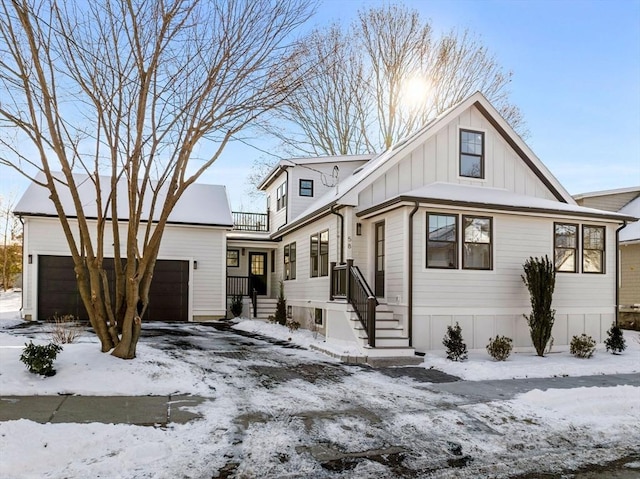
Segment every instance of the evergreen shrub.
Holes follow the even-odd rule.
[[[505,336],[501,336],[497,335],[495,339],[490,338],[489,343],[486,347],[487,351],[491,357],[498,361],[505,361],[510,355],[513,348],[512,339]]]
[[[587,335],[583,333],[579,336],[573,336],[570,345],[570,353],[575,356],[581,358],[588,358],[592,357],[595,351],[596,342],[592,337]]]
[[[463,340],[461,332],[461,328],[457,322],[454,327],[450,326],[447,327],[447,333],[443,339],[443,344],[447,351],[447,359],[454,361],[461,361],[467,359],[467,347]]]
[[[63,347],[55,343],[51,343],[45,346],[41,345],[34,345],[32,341],[28,344],[25,343],[25,348],[20,358],[20,359],[26,366],[29,372],[49,377],[55,375],[56,371],[53,367],[53,362],[56,358],[58,353],[62,351]]]
[[[621,328],[614,324],[607,332],[608,337],[604,342],[607,351],[611,351],[612,354],[618,354],[626,349],[626,343]]]
[[[555,286],[555,270],[554,265],[545,254],[544,258],[537,258],[530,257],[523,266],[525,273],[521,277],[529,291],[532,310],[529,316],[523,315],[527,321],[530,331],[532,342],[536,350],[538,356],[544,356],[545,349],[551,338],[551,333],[555,318],[555,311],[551,307],[553,294]]]

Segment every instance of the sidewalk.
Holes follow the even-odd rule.
[[[196,406],[204,401],[204,398],[192,396],[84,396],[61,395],[57,396],[0,396],[0,421],[27,419],[40,423],[88,423],[95,422],[109,424],[126,424],[148,426],[165,426],[170,423],[186,423],[201,416],[184,409],[185,407]]]
[[[27,419],[41,423],[87,423],[96,422],[110,424],[127,424],[147,426],[165,426],[171,423],[183,424],[200,417],[197,413],[190,412],[186,409],[200,404],[208,398],[182,395],[176,396],[83,396],[62,395],[58,396],[0,396],[0,421]],[[518,394],[527,392],[534,389],[565,389],[585,387],[614,387],[620,385],[629,385],[640,387],[640,373],[628,374],[506,380],[470,381],[462,381],[435,383],[424,381],[414,377],[416,388],[452,394],[463,399],[463,403],[477,403],[512,399]],[[414,368],[407,368],[407,376],[412,376]],[[396,375],[404,368],[394,368]]]

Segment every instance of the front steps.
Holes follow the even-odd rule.
[[[260,320],[267,321],[269,316],[275,316],[277,302],[277,298],[269,298],[258,296],[257,301],[256,315],[254,317],[253,307],[250,299],[249,302],[250,319],[256,319]]]
[[[371,356],[377,356],[381,355],[388,356],[397,349],[398,356],[409,355],[413,355],[415,351],[409,345],[409,338],[405,334],[403,329],[398,320],[394,318],[394,313],[385,305],[378,305],[376,308],[376,335],[375,348],[371,348],[368,344],[368,335],[358,318],[356,312],[350,308],[350,323],[355,332],[361,347],[367,349],[372,353]],[[380,349],[382,351],[373,352]]]

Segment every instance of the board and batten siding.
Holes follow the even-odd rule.
[[[330,276],[316,277],[310,277],[310,236],[329,229],[329,263],[338,261],[339,256],[338,249],[338,217],[330,214],[304,227],[285,235],[279,244],[276,259],[276,275],[277,281],[284,278],[283,250],[285,245],[296,242],[296,279],[284,281],[284,291],[288,304],[295,306],[304,306],[308,304],[312,307],[322,307],[322,303],[328,301],[330,292],[329,286]]]
[[[385,173],[359,193],[359,209],[363,209],[399,195],[436,182],[500,188],[523,195],[548,199],[555,199],[552,193],[475,107],[471,107],[441,129],[433,136],[410,151]],[[459,161],[459,143],[460,129],[467,129],[484,132],[485,144],[485,179],[479,179],[460,177],[458,169]]]
[[[196,321],[225,317],[226,281],[225,277],[226,259],[226,230],[222,228],[178,225],[167,225],[163,237],[159,252],[158,259],[189,261],[190,267],[189,298],[189,317]],[[61,225],[56,218],[25,218],[25,258],[31,255],[33,259],[32,265],[25,259],[24,265],[24,288],[28,293],[24,298],[24,314],[33,314],[37,304],[37,274],[38,268],[37,255],[49,255],[70,256],[69,249]],[[113,257],[113,248],[111,240],[106,240],[105,245],[104,257]],[[92,237],[96,237],[95,222],[90,222]],[[71,219],[72,229],[77,230],[77,222]],[[193,269],[193,261],[198,261],[198,270]],[[122,229],[122,241],[127,230]]]
[[[490,338],[498,334],[512,337],[515,347],[531,346],[528,327],[522,314],[530,314],[530,301],[528,291],[521,278],[524,262],[531,256],[553,258],[553,240],[554,220],[582,224],[607,226],[605,274],[557,273],[553,304],[556,319],[552,334],[556,345],[567,345],[572,336],[584,332],[593,336],[596,341],[601,342],[615,317],[615,247],[615,225],[597,222],[486,212],[475,212],[437,208],[420,208],[414,219],[414,288],[413,343],[418,351],[443,348],[442,342],[447,326],[459,323],[463,330],[463,336],[469,348],[484,348]],[[434,269],[426,268],[426,211],[433,213],[474,214],[493,217],[493,270]],[[459,266],[461,248],[458,244]]]
[[[622,244],[620,247],[620,263],[621,267],[620,276],[621,283],[620,290],[620,304],[624,306],[640,305],[640,243]]]

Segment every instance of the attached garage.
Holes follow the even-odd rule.
[[[234,226],[225,188],[217,185],[192,184],[185,192],[174,208],[166,225],[159,250],[150,292],[150,300],[143,321],[209,321],[226,317],[226,234]],[[22,317],[27,320],[46,320],[55,313],[69,314],[86,319],[87,315],[79,295],[68,242],[47,189],[33,183],[27,190],[16,206],[14,213],[22,218],[24,226],[23,300]],[[95,191],[91,183],[80,175],[77,179],[78,193],[85,208],[84,214],[89,220],[88,226],[93,237],[97,237]],[[69,194],[60,194],[72,233],[79,244],[78,225]],[[106,270],[109,281],[113,283],[113,260],[114,252],[111,238],[105,237],[103,244]],[[126,218],[121,218],[121,234],[126,235]],[[118,192],[118,198],[127,199],[125,190]],[[123,205],[119,211],[128,211]]]
[[[82,320],[88,320],[88,316],[78,292],[72,257],[62,256],[40,255],[37,262],[38,272],[38,320],[48,320],[56,314],[71,314]],[[155,267],[153,279],[150,291],[150,300],[144,319],[154,321],[189,321],[189,262],[174,260],[158,260]],[[111,285],[111,295],[114,290],[114,260],[109,258],[104,260],[104,266]]]

